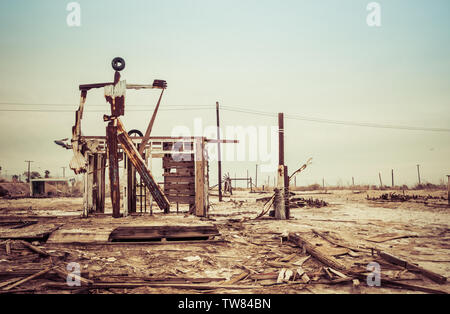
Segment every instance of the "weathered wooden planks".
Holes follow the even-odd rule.
[[[195,204],[195,173],[194,154],[188,154],[174,153],[172,154],[166,154],[163,159],[164,176],[164,191],[170,202],[174,202],[184,204]],[[192,147],[192,143],[184,143],[184,146]],[[166,142],[164,148],[168,147]]]
[[[172,239],[208,238],[210,237],[220,235],[220,234],[216,226],[209,225],[207,226],[136,226],[118,227],[109,235],[109,241],[128,240],[145,240]]]
[[[207,215],[207,211],[205,189],[205,155],[205,138],[202,138],[195,141],[195,215],[198,216],[203,217]]]

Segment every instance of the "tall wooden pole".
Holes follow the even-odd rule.
[[[107,136],[107,142],[109,162],[110,193],[111,200],[113,212],[113,218],[120,218],[120,196],[119,173],[119,165],[117,149],[118,151],[117,127],[114,119],[108,125],[106,130]]]
[[[379,174],[380,188],[382,188],[383,187],[381,175],[381,172],[379,172]]]
[[[418,178],[419,186],[421,184],[420,171],[420,166],[418,163],[417,166]]]
[[[219,109],[219,102],[216,102],[216,115],[217,125],[218,151],[218,184],[219,202],[223,201],[222,200],[222,188],[221,181],[222,177],[221,160],[221,155],[220,136],[220,128]]]
[[[246,186],[248,189],[249,185],[249,180],[248,182],[249,179],[248,174],[248,170],[247,168],[246,177]]]
[[[255,188],[257,188],[257,178],[258,170],[258,166],[256,163],[255,181]]]
[[[279,166],[284,165],[284,117],[283,113],[279,113],[278,115],[279,133]]]
[[[448,199],[448,204],[450,207],[450,175],[447,175],[448,181],[448,197],[447,195]]]
[[[277,187],[279,191],[277,197],[276,195],[277,200],[275,204],[275,218],[283,220],[285,219],[289,219],[290,214],[288,201],[289,201],[288,197],[289,181],[287,166],[285,166],[284,149],[284,116],[283,112],[278,114],[279,138],[279,153],[278,178],[278,183]]]
[[[392,168],[391,172],[392,180],[392,188],[394,188],[394,171]]]
[[[35,161],[26,160],[25,162],[28,163],[28,171],[27,175],[29,184],[30,182],[30,175],[31,177],[30,168],[30,164]]]

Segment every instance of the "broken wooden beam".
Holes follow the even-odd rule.
[[[50,267],[43,270],[28,277],[16,282],[17,283],[12,284],[9,286],[3,288],[4,291],[7,291],[29,281],[37,278],[49,272],[54,268],[52,267]]]
[[[334,245],[345,248],[349,249],[356,252],[369,252],[369,250],[363,250],[359,248],[357,248],[347,244],[345,244],[337,240],[333,239],[329,236],[324,233],[314,229],[312,229],[312,232],[317,235],[321,237],[325,240]]]
[[[308,253],[327,266],[337,269],[346,273],[348,270],[346,266],[334,258],[326,255],[321,252],[311,243],[307,240],[302,237],[297,233],[289,233],[288,237],[288,241],[298,245],[299,246],[304,248]]]
[[[76,274],[72,273],[70,273],[62,268],[58,267],[54,268],[53,271],[57,273],[61,278],[65,280],[69,278],[73,278],[72,279],[84,284],[87,285],[93,284],[93,281],[91,280],[86,279]]]
[[[122,145],[124,151],[133,165],[139,173],[143,181],[149,190],[160,209],[164,210],[165,213],[169,213],[170,207],[169,201],[159,185],[157,183],[149,169],[147,167],[142,157],[139,153],[136,147],[133,143],[131,137],[127,133],[122,123],[118,117],[117,120],[117,137],[119,141]]]
[[[376,250],[378,255],[387,262],[404,267],[404,268],[414,272],[417,272],[437,283],[441,284],[446,283],[447,279],[446,277],[439,274],[433,272],[417,265],[402,259],[386,252],[380,251],[381,250]]]
[[[40,255],[45,256],[47,257],[52,255],[50,254],[44,250],[37,247],[25,241],[21,240],[14,241],[23,245],[32,251],[39,254]]]

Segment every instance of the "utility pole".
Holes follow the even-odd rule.
[[[382,188],[383,187],[381,175],[381,172],[379,172],[379,174],[380,188]]]
[[[216,112],[217,128],[218,148],[218,184],[219,202],[223,201],[222,200],[222,190],[221,181],[222,177],[221,160],[221,155],[220,136],[220,128],[219,109],[219,102],[216,102]]]
[[[392,168],[391,172],[392,180],[392,188],[394,188],[394,171]]]
[[[447,175],[448,181],[448,196],[447,194],[448,202],[449,207],[450,205],[450,175]]]
[[[322,180],[322,185],[324,191],[325,189],[324,177]]]
[[[417,166],[418,178],[419,186],[421,184],[420,171],[420,166],[418,163]]]
[[[30,164],[35,161],[27,160],[24,162],[28,163],[28,175],[27,173],[28,179],[28,183],[30,183]]]
[[[68,167],[61,167],[63,170],[63,178],[65,178],[65,169]]]
[[[278,117],[279,153],[278,178],[278,182],[277,186],[279,194],[274,197],[279,199],[275,204],[275,218],[283,220],[289,219],[290,215],[287,193],[289,193],[289,177],[287,173],[288,169],[285,165],[284,146],[284,114],[279,112]]]
[[[258,168],[258,164],[256,164],[255,180],[255,188],[257,188],[257,178]]]
[[[352,177],[352,190],[354,187],[354,177]]]

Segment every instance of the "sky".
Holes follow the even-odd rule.
[[[80,0],[81,26],[72,28],[67,25],[67,0],[0,0],[0,166],[7,175],[23,173],[26,169],[25,160],[33,160],[32,169],[42,172],[48,169],[53,176],[61,176],[73,153],[54,144],[54,140],[70,137],[79,98],[78,84],[112,81],[111,59],[121,56],[127,62],[121,77],[130,83],[149,84],[155,79],[165,79],[168,84],[152,135],[171,135],[175,127],[185,126],[193,130],[196,119],[201,119],[203,126],[215,126],[215,101],[222,105],[221,123],[225,131],[226,126],[268,128],[277,125],[276,114],[342,121],[447,129],[439,132],[354,126],[285,118],[285,159],[291,173],[312,156],[313,164],[297,178],[297,185],[321,184],[323,177],[327,185],[349,184],[354,176],[355,184],[378,184],[380,172],[385,184],[390,184],[391,168],[395,173],[395,184],[417,184],[416,164],[420,164],[422,181],[438,184],[450,173],[450,24],[450,2],[446,0],[423,1],[415,0],[376,1],[380,4],[381,27],[371,27],[366,23],[368,0],[284,0],[280,1],[252,0],[176,0],[158,1]],[[159,93],[151,91],[127,91],[125,122],[126,128],[145,131]],[[105,125],[101,117],[109,112],[101,89],[88,92],[87,111],[83,119],[83,135],[105,135]],[[238,177],[255,174],[255,164],[264,165],[264,160],[225,161],[222,170]],[[259,185],[274,177],[275,172],[259,172]],[[217,165],[212,161],[210,168],[210,181],[216,182]],[[266,112],[274,115],[253,114],[249,112]],[[276,150],[277,142],[270,143]]]

